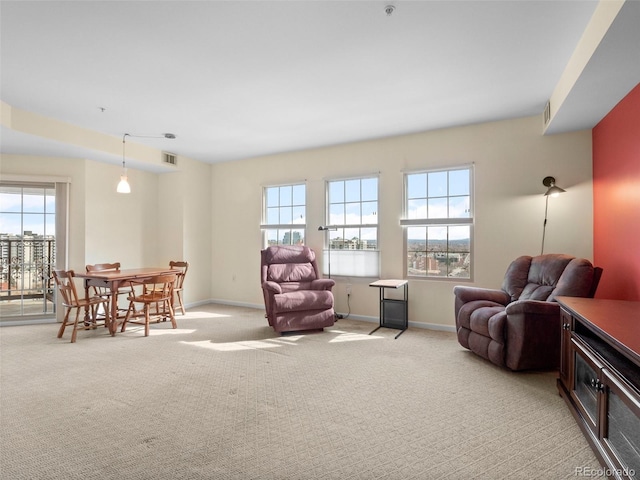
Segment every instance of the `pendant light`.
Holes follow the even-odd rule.
[[[125,160],[125,151],[126,137],[128,136],[132,137],[147,138],[161,138],[174,139],[176,138],[175,134],[169,133],[162,134],[161,136],[139,135],[134,135],[125,133],[122,140],[123,146],[122,160],[122,164],[123,170],[118,184],[116,189],[117,193],[123,193],[127,194],[131,192],[131,188],[128,181],[127,170]]]
[[[120,178],[120,181],[117,186],[117,193],[130,193],[131,191],[130,185],[128,181],[126,164],[125,163],[125,139],[129,134],[125,133],[122,140],[123,146],[123,160],[122,158],[123,171]]]

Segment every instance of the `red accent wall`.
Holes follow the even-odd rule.
[[[640,83],[611,110],[594,128],[592,133],[593,149],[594,238],[594,264],[603,267],[603,274],[596,297],[603,298],[640,301]]]

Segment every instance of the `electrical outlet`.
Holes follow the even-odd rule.
[[[352,290],[352,285],[350,284],[346,284],[346,291],[347,295],[350,295]]]

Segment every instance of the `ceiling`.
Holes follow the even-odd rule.
[[[10,106],[121,139],[124,132],[141,135],[176,134],[176,140],[139,138],[135,141],[197,160],[212,163],[456,126],[541,114],[598,4],[587,0],[558,1],[252,1],[0,1],[0,5],[1,27],[1,100]],[[640,80],[640,28],[639,1],[624,7],[633,14],[619,15],[600,51],[565,102],[570,108],[559,112],[554,132],[591,128]],[[120,157],[4,127],[2,131],[2,153],[80,157],[119,162]],[[396,7],[390,17],[384,10],[389,2]]]

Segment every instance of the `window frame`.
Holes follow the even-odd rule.
[[[380,241],[380,218],[379,214],[380,202],[380,174],[378,172],[371,174],[325,179],[325,225],[328,229],[327,234],[323,236],[323,271],[329,271],[330,276],[365,278],[379,278],[381,258]],[[336,231],[343,231],[357,228],[359,242],[363,241],[362,233],[363,229],[375,229],[375,248],[345,248],[337,249],[331,248],[331,239]],[[360,274],[356,270],[344,272],[345,266],[340,267],[337,274],[335,270],[335,257],[338,256],[338,260],[342,257],[350,256],[354,258],[350,268],[358,268],[355,264],[362,263],[364,258],[375,254],[375,264],[368,270]],[[375,209],[376,223],[362,223],[362,218],[364,214],[363,204],[375,201]],[[336,182],[345,182],[343,201],[331,202],[331,184]],[[375,179],[376,184],[374,200],[363,198],[362,182],[369,179]],[[359,204],[359,212],[361,223],[347,223],[347,204]],[[358,201],[347,198],[346,183],[352,181],[360,181],[360,192]],[[340,205],[344,205],[344,223],[331,223],[331,205]],[[334,271],[330,271],[329,255],[333,255]]]
[[[55,186],[55,269],[68,269],[68,245],[70,222],[70,212],[69,195],[71,184],[71,177],[40,175],[27,175],[5,174],[1,183],[8,186],[39,187],[51,184]],[[51,314],[45,312],[41,315],[20,316],[8,315],[0,315],[0,322],[5,326],[22,324],[26,321],[39,320],[43,318],[51,318]],[[57,298],[53,315],[59,323],[63,320],[64,309],[59,307]]]
[[[269,230],[289,230],[291,242],[293,242],[293,230],[302,230],[302,245],[306,244],[308,190],[306,180],[272,185],[266,185],[262,187],[262,220],[260,226],[262,237],[262,242],[263,248],[269,247]],[[268,223],[268,208],[275,208],[268,205],[268,191],[271,189],[280,189],[284,187],[291,187],[292,189],[300,186],[304,186],[304,204],[294,204],[294,198],[295,196],[292,190],[292,201],[291,205],[283,205],[280,203],[281,199],[279,191],[277,208],[280,209],[286,207],[291,207],[291,223]],[[304,206],[304,211],[303,215],[304,219],[304,223],[294,223],[293,212],[294,208]],[[294,243],[285,244],[280,242],[280,237],[275,245],[294,245]]]
[[[405,278],[413,280],[429,280],[467,282],[472,282],[474,277],[474,237],[475,215],[474,184],[475,173],[473,164],[463,164],[454,166],[406,171],[403,175],[403,204],[402,217],[400,224],[403,228],[403,266]],[[422,275],[410,274],[408,267],[409,243],[408,232],[411,227],[455,227],[458,226],[469,226],[469,275],[465,277],[445,275]],[[470,217],[420,218],[409,218],[409,193],[408,182],[411,175],[446,172],[448,177],[449,173],[466,169],[469,173],[469,203],[468,208]],[[449,206],[449,198],[459,196],[449,194],[449,183],[447,179],[447,195],[430,197],[427,192],[424,198],[428,204],[429,198],[446,198]],[[447,246],[450,244],[447,236]],[[447,249],[447,255],[451,252]]]

